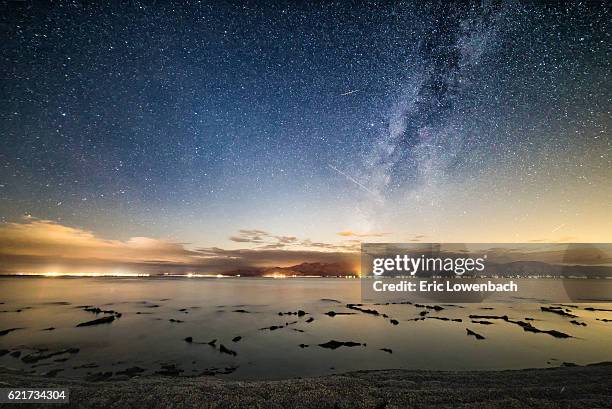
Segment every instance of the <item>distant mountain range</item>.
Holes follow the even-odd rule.
[[[352,267],[347,264],[339,263],[321,263],[317,262],[309,263],[304,263],[287,267],[244,267],[220,273],[227,276],[232,276],[253,277],[279,275],[294,276],[323,276],[327,277],[348,276],[357,274]]]
[[[612,277],[612,266],[558,265],[535,261],[517,261],[506,263],[498,263],[488,262],[483,275],[498,276],[555,276],[606,277]],[[293,276],[313,276],[332,277],[357,275],[355,269],[348,264],[338,263],[306,262],[286,267],[244,267],[220,273],[227,276],[257,277],[278,275]],[[416,274],[420,276],[428,276],[431,274]],[[439,275],[449,275],[443,273]]]

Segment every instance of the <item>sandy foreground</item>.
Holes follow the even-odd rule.
[[[502,371],[463,371],[453,372],[396,370],[362,371],[320,377],[274,381],[230,381],[212,377],[144,377],[121,381],[89,382],[57,378],[51,379],[4,372],[0,373],[0,387],[36,387],[43,388],[62,387],[70,389],[70,403],[55,405],[56,407],[111,408],[252,408],[469,408],[612,408],[612,362],[586,366]],[[17,404],[9,407],[35,407],[43,405],[29,404]]]

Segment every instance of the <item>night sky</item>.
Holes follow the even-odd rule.
[[[349,3],[253,2],[192,2],[170,7],[163,2],[52,2],[2,3],[0,134],[0,239],[10,240],[18,231],[41,237],[60,230],[106,243],[131,243],[130,238],[180,244],[180,248],[273,248],[279,250],[347,249],[361,241],[611,241],[612,179],[610,120],[610,15],[604,2],[550,7],[492,1],[474,7],[444,2],[421,5],[404,2]]]

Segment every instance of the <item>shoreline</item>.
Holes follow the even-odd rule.
[[[612,377],[612,362],[603,362],[584,366],[564,366],[555,368],[488,371],[371,370],[307,378],[295,378],[273,381],[242,381],[226,380],[213,377],[170,377],[156,376],[136,377],[126,380],[90,382],[67,378],[48,378],[14,373],[6,370],[0,371],[0,383],[3,388],[15,387],[44,388],[62,387],[70,389],[70,403],[61,407],[132,407],[136,408],[177,407],[238,408],[242,407],[303,408],[393,408],[409,407],[444,408],[469,407],[491,408],[554,407],[612,407],[612,391],[609,387],[609,381]],[[37,404],[23,404],[30,408],[44,406]]]

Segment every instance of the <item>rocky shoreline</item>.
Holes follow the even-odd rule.
[[[407,407],[430,408],[530,408],[539,407],[562,408],[612,408],[612,392],[609,381],[612,377],[612,363],[600,363],[584,366],[570,366],[554,368],[498,371],[425,371],[403,370],[360,371],[320,377],[287,379],[278,381],[232,381],[209,377],[173,377],[157,376],[137,377],[122,381],[89,382],[70,379],[38,377],[4,371],[0,373],[0,386],[6,388],[46,388],[61,387],[70,389],[70,403],[61,407],[88,408],[253,408],[403,408]],[[28,408],[43,406],[34,404],[20,404]]]

